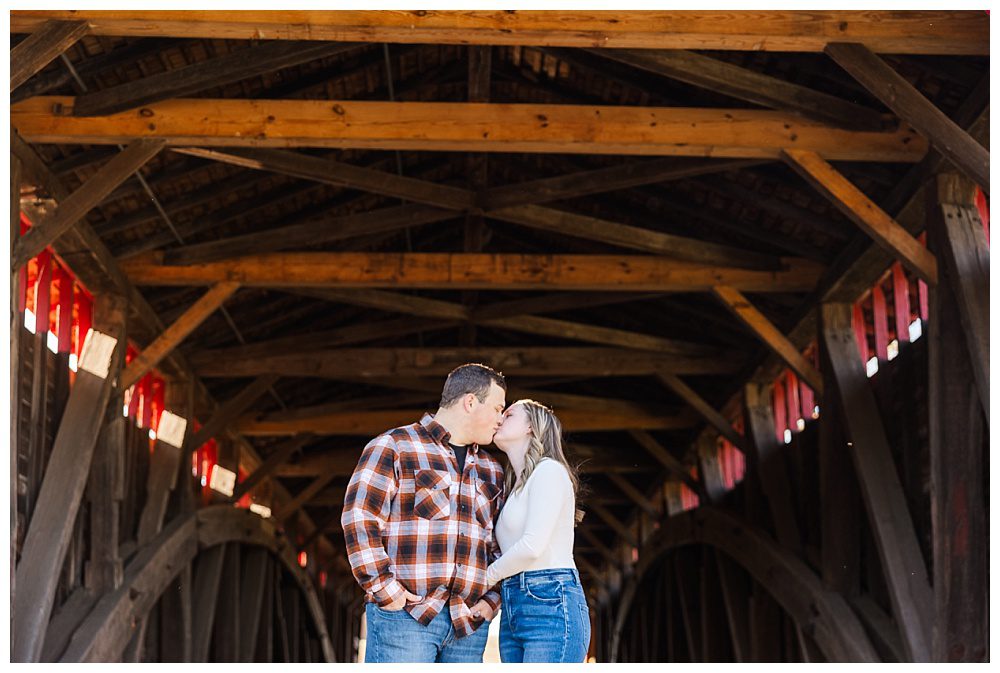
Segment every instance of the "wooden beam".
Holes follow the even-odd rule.
[[[720,504],[725,496],[727,490],[724,482],[716,438],[710,434],[702,433],[696,442],[699,472],[699,480],[703,485],[705,495],[710,504]]]
[[[882,115],[874,110],[816,90],[691,51],[655,49],[630,50],[626,49],[592,49],[593,54],[659,75],[687,83],[710,91],[778,110],[798,113],[808,118],[840,127],[861,130],[879,130],[882,126]]]
[[[943,260],[945,277],[950,286],[950,293],[956,301],[966,348],[971,359],[971,373],[976,383],[979,401],[989,423],[990,362],[989,321],[990,308],[989,265],[990,250],[979,214],[974,204],[974,190],[970,182],[965,182],[952,175],[938,176],[937,189],[928,192],[929,202],[927,208],[932,244]]]
[[[464,253],[277,253],[182,267],[163,265],[156,254],[131,259],[121,265],[133,283],[140,285],[209,285],[224,281],[237,282],[248,287],[345,288],[384,288],[519,289],[523,290],[556,289],[580,291],[609,290],[619,291],[686,292],[706,291],[719,284],[750,292],[792,292],[812,290],[819,278],[821,266],[797,260],[789,262],[787,270],[768,272],[690,263],[649,256],[485,254]]]
[[[272,451],[260,466],[244,480],[235,486],[233,494],[229,500],[233,502],[237,501],[263,480],[274,474],[277,468],[285,462],[313,438],[312,434],[305,433],[294,436],[282,443]]]
[[[93,363],[98,368],[106,364],[109,368],[106,377],[93,373],[82,366],[78,371],[56,434],[46,470],[23,544],[15,575],[16,589],[12,608],[17,624],[12,650],[12,660],[23,662],[39,661],[60,575],[87,481],[92,457],[111,394],[117,360],[112,352],[107,361]],[[125,306],[118,300],[99,294],[96,298],[96,324],[104,323],[107,335],[115,340],[115,350],[124,347]]]
[[[637,488],[626,478],[616,473],[608,473],[607,478],[613,483],[637,506],[658,520],[662,512]]]
[[[25,235],[18,239],[12,254],[12,266],[18,268],[34,257],[77,223],[99,202],[159,152],[164,145],[164,141],[152,139],[140,139],[132,142],[120,153],[116,155],[78,189],[61,201],[51,216],[35,224]]]
[[[815,392],[818,397],[823,398],[823,384],[822,377],[813,366],[779,329],[775,326],[736,288],[719,285],[713,288],[714,293],[733,314],[754,331],[761,341],[786,362]]]
[[[591,529],[588,525],[580,525],[575,529],[581,536],[585,538],[590,545],[604,558],[607,563],[613,567],[618,567],[621,563],[621,559],[614,554],[600,539]]]
[[[913,524],[874,396],[858,355],[852,324],[850,304],[826,304],[822,306],[823,339],[829,354],[850,440],[849,446],[888,588],[894,617],[901,631],[909,658],[913,661],[929,661],[932,654],[931,645],[934,599]]]
[[[518,104],[289,100],[173,99],[147,106],[148,116],[125,112],[97,117],[71,117],[75,102],[73,97],[41,96],[11,105],[11,123],[28,142],[55,144],[118,144],[140,138],[158,139],[174,146],[330,147],[428,151],[527,152],[778,159],[782,150],[792,148],[816,152],[833,161],[918,162],[927,151],[927,142],[911,128],[874,132],[849,131],[828,126],[785,113],[760,110]]]
[[[723,50],[820,51],[831,41],[858,41],[886,53],[988,54],[988,18],[977,12],[929,11],[896,12],[886,11],[760,11],[746,14],[729,11],[615,11],[613,17],[602,11],[415,11],[395,12],[373,11],[91,11],[12,10],[10,32],[32,32],[49,19],[72,19],[89,21],[92,34],[224,39],[297,39],[379,42],[513,45],[585,47]]]
[[[987,474],[989,470],[989,408],[980,397],[978,369],[983,364],[969,347],[971,326],[976,336],[982,335],[980,327],[967,325],[964,302],[987,312],[976,320],[988,323],[989,302],[977,306],[969,300],[979,300],[988,289],[975,287],[982,281],[983,262],[988,276],[989,251],[976,249],[983,233],[977,217],[974,221],[959,205],[944,206],[933,193],[928,204],[930,244],[947,258],[955,254],[955,264],[944,263],[941,283],[930,290],[930,320],[926,330],[928,341],[928,404],[931,542],[933,576],[932,629],[930,658],[937,662],[968,662],[989,660],[988,594],[981,589],[989,584],[989,499]]]
[[[603,506],[593,502],[589,502],[586,507],[595,514],[609,526],[613,529],[618,536],[628,544],[634,547],[640,546],[635,534]]]
[[[781,268],[781,260],[776,257],[750,252],[732,247],[628,225],[556,209],[532,205],[523,205],[488,211],[488,217],[537,229],[595,241],[619,247],[649,252],[669,258],[692,262],[752,269],[776,270]]]
[[[235,425],[236,430],[245,436],[290,435],[306,432],[322,435],[357,435],[376,434],[390,428],[408,424],[421,417],[422,410],[418,408],[380,411],[364,411],[360,410],[329,412],[310,417],[256,419],[246,418]],[[685,429],[695,426],[695,419],[689,415],[665,416],[655,413],[624,413],[609,411],[603,412],[590,410],[560,409],[559,418],[566,431],[577,432],[608,431],[622,429],[668,430]]]
[[[72,20],[48,20],[39,26],[23,41],[10,51],[10,91],[12,92],[89,32],[89,27],[86,21]]]
[[[210,642],[212,636],[220,583],[227,544],[218,544],[200,553],[195,571],[194,586],[192,662],[207,662]]]
[[[693,357],[663,356],[640,351],[606,348],[540,347],[514,348],[429,348],[346,348],[275,355],[254,360],[194,360],[196,369],[202,377],[226,377],[257,376],[270,373],[292,376],[335,378],[349,377],[354,378],[426,376],[444,375],[464,362],[483,362],[507,373],[537,376],[611,376],[650,375],[660,370],[683,374],[731,374],[738,368],[740,359],[720,356]]]
[[[683,464],[679,461],[649,433],[643,430],[629,430],[631,437],[650,454],[660,462],[664,467],[696,492],[702,492],[702,487],[690,474]]]
[[[713,549],[719,580],[734,656],[738,663],[750,662],[749,605],[749,583],[744,572],[725,554],[717,549]]]
[[[278,374],[266,374],[258,377],[233,397],[218,408],[204,425],[191,435],[186,447],[189,452],[194,452],[205,443],[223,431],[269,389],[279,378]]]
[[[314,497],[322,491],[338,474],[331,472],[330,473],[321,475],[311,482],[308,486],[293,497],[290,501],[286,503],[277,511],[272,514],[272,519],[279,525],[289,518],[288,517],[297,512]]]
[[[183,67],[169,70],[80,96],[73,110],[76,116],[94,116],[111,114],[173,98],[178,98],[239,81],[356,49],[359,44],[291,41],[274,41],[255,45]]]
[[[672,374],[664,372],[660,372],[655,375],[662,383],[676,394],[697,412],[726,439],[746,454],[748,450],[748,445],[745,437],[737,432],[729,421],[689,386],[678,377]]]
[[[744,388],[744,398],[746,407],[747,423],[752,439],[751,447],[762,488],[767,499],[778,542],[794,553],[801,553],[802,539],[797,519],[798,508],[794,504],[785,455],[777,437],[771,403],[770,386],[748,383]]]
[[[937,283],[937,263],[934,256],[897,222],[880,208],[817,153],[792,149],[783,152],[790,166],[824,195],[846,216],[853,221],[878,244],[895,257],[905,266],[931,285]]]
[[[119,386],[122,390],[128,389],[154,367],[187,336],[193,331],[239,289],[239,283],[222,281],[213,286],[134,359],[130,362],[122,374]]]
[[[244,555],[239,595],[240,604],[239,609],[242,646],[238,653],[238,661],[246,663],[252,661],[261,623],[261,611],[266,587],[265,574],[268,570],[268,551],[264,548],[253,548]],[[266,629],[272,628],[272,624],[266,623],[262,625]]]
[[[487,212],[518,206],[542,203],[678,180],[698,176],[738,170],[760,165],[758,160],[733,160],[678,158],[667,158],[646,160],[611,167],[580,171],[569,174],[489,188],[477,195],[477,202]]]
[[[919,92],[916,88],[864,44],[838,41],[828,44],[824,51],[828,55],[895,113],[929,140],[932,146],[979,185],[988,193],[989,187],[989,151],[977,142],[966,132]]]
[[[311,218],[304,222],[282,226],[262,231],[182,246],[164,251],[163,258],[167,264],[186,265],[262,253],[293,249],[307,249],[315,245],[376,234],[395,232],[417,226],[456,218],[454,211],[420,205],[406,205],[377,209],[372,211],[331,217]]]

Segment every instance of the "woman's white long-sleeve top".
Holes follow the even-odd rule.
[[[487,568],[487,585],[491,586],[502,579],[524,571],[558,568],[576,568],[573,558],[575,504],[574,492],[567,469],[557,461],[546,458],[540,461],[521,490],[509,495],[502,509],[494,531],[502,556]]]

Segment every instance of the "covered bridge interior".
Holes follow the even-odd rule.
[[[594,661],[988,661],[988,198],[989,24],[987,12],[213,12],[11,11],[11,588],[13,661],[355,661],[362,636],[363,596],[348,567],[339,523],[346,482],[369,438],[435,409],[446,373],[466,361],[487,363],[508,376],[507,402],[530,396],[555,408],[584,484],[574,555],[591,605]]]

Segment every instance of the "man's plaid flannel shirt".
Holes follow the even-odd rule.
[[[500,553],[493,534],[494,521],[500,505],[504,470],[496,458],[475,444],[469,446],[463,473],[459,476],[457,462],[448,442],[450,434],[427,414],[418,423],[393,429],[373,439],[364,449],[347,488],[341,521],[351,570],[371,601],[382,607],[392,602],[404,589],[425,599],[404,608],[421,624],[427,625],[447,604],[456,633],[460,638],[473,633],[482,623],[473,619],[470,607],[482,597],[497,612],[501,594],[485,584],[486,568]]]

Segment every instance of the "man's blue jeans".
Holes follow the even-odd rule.
[[[503,580],[500,634],[500,656],[504,663],[538,662],[549,663],[583,663],[588,650],[591,634],[591,626],[589,610],[577,570],[572,568],[524,571]]]
[[[447,604],[428,626],[423,626],[404,610],[386,611],[369,602],[366,606],[367,635],[365,663],[482,663],[490,624],[484,621],[474,633],[464,638],[457,638],[451,620]]]

